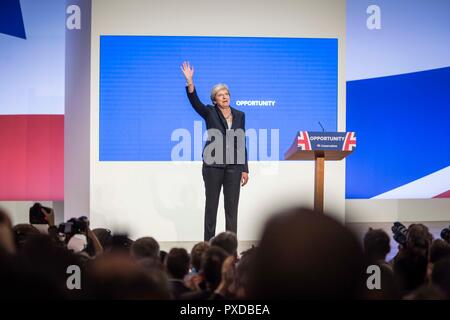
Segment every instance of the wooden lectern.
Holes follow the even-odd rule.
[[[324,167],[325,161],[334,160],[332,161],[341,160],[354,151],[356,147],[356,137],[354,132],[317,132],[299,131],[292,145],[285,154],[285,160],[315,160],[315,166],[314,199],[314,210],[323,214],[324,200]]]

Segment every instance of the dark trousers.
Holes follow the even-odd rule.
[[[206,166],[204,164],[202,171],[205,188],[206,201],[205,208],[204,235],[204,240],[209,241],[215,234],[217,213],[221,189],[223,185],[226,229],[227,231],[231,231],[237,234],[237,218],[240,188],[241,175],[242,171],[234,166],[229,165],[223,168]]]

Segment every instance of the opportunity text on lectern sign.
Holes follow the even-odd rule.
[[[299,131],[297,139],[297,147],[303,150],[319,150],[352,151],[356,146],[356,137],[355,132],[319,132]]]

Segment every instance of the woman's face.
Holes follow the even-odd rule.
[[[230,96],[228,90],[224,89],[220,89],[215,96],[215,100],[218,107],[219,106],[221,108],[228,108],[230,105]]]

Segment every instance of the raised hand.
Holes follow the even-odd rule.
[[[187,61],[184,61],[181,67],[181,69],[185,77],[188,84],[192,83],[194,72],[194,67],[190,65],[191,64]]]
[[[44,215],[47,221],[47,223],[49,226],[53,226],[55,225],[55,221],[54,210],[52,209],[50,209],[50,212],[48,212],[43,208],[41,208],[41,211]]]
[[[241,177],[241,186],[245,186],[247,183],[249,179],[248,173],[246,172],[242,172]]]
[[[221,281],[218,287],[216,288],[215,293],[219,294],[226,297],[229,296],[234,295],[234,284],[236,275],[235,264],[235,256],[230,256],[225,259],[222,265],[221,272]]]

